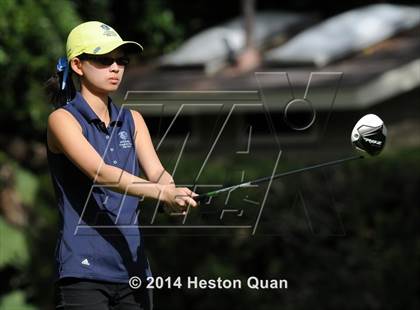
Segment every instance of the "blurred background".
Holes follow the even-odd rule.
[[[132,1],[98,0],[70,1],[0,0],[0,66],[2,74],[0,140],[0,310],[52,309],[54,254],[59,218],[48,169],[44,142],[47,116],[52,110],[44,93],[44,83],[54,72],[57,58],[65,54],[65,41],[70,30],[79,23],[90,20],[100,20],[114,27],[123,38],[140,42],[146,48],[140,57],[132,57],[122,85],[113,98],[119,104],[129,104],[143,113],[164,166],[173,173],[178,184],[232,184],[311,164],[342,158],[355,154],[350,142],[350,132],[357,120],[367,113],[375,113],[383,119],[388,129],[387,147],[380,156],[290,177],[256,188],[241,190],[225,205],[226,196],[220,197],[190,215],[186,224],[216,226],[221,229],[179,229],[186,222],[160,214],[152,224],[153,203],[145,201],[140,218],[145,227],[145,241],[153,273],[162,276],[194,276],[209,278],[245,279],[250,276],[288,280],[288,290],[155,290],[155,309],[420,309],[420,219],[418,191],[420,182],[420,1],[320,1],[304,0],[286,1],[254,0],[216,1],[202,0],[177,2],[168,0]],[[229,119],[203,171],[197,174],[228,115]],[[189,104],[172,125],[174,114],[183,102]],[[153,224],[175,225],[174,229],[154,229]],[[285,116],[287,104],[298,97],[308,100],[289,106]],[[219,216],[228,206],[231,212],[224,217]],[[197,187],[197,192],[205,192],[207,188]],[[161,139],[171,125],[169,135]]]

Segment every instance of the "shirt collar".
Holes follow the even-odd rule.
[[[98,123],[102,121],[100,119],[83,97],[80,92],[76,92],[76,96],[73,100],[76,108],[88,122],[93,123],[91,122]],[[121,126],[123,120],[118,120],[119,108],[113,103],[111,98],[108,96],[108,109],[110,112],[110,126]]]

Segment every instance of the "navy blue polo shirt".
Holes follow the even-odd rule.
[[[52,153],[47,147],[48,163],[60,214],[60,230],[55,254],[57,266],[56,278],[75,277],[126,283],[132,275],[144,278],[151,275],[138,222],[139,210],[139,198],[134,196],[126,195],[111,190],[113,184],[105,185],[95,184],[72,162],[63,154]],[[135,124],[129,109],[117,107],[109,97],[108,108],[110,115],[110,122],[107,128],[90,107],[81,94],[77,93],[74,99],[61,108],[71,113],[81,126],[84,136],[101,156],[106,164],[115,166],[135,175],[139,175],[140,169],[136,154],[134,139]]]

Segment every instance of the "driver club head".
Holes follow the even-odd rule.
[[[351,136],[351,141],[354,146],[359,150],[368,154],[372,156],[378,155],[383,149],[385,145],[386,140],[387,132],[386,128],[383,122],[377,115],[373,114],[369,114],[364,116],[357,122],[352,131]]]

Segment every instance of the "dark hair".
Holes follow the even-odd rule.
[[[66,83],[66,88],[62,91],[61,87],[63,76],[63,72],[55,72],[45,83],[45,90],[49,101],[55,108],[59,108],[64,105],[75,97],[76,93],[76,89],[72,77],[72,71],[69,67],[69,72]]]

